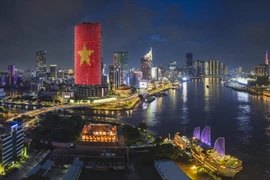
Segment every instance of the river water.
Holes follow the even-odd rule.
[[[192,137],[194,128],[200,126],[201,130],[206,126],[211,126],[211,132],[212,146],[218,137],[225,137],[226,141],[226,153],[236,157],[243,161],[243,170],[238,173],[234,179],[239,180],[265,180],[270,179],[270,136],[266,136],[265,129],[270,123],[264,116],[270,112],[270,98],[261,96],[251,95],[245,92],[238,92],[228,88],[224,87],[223,83],[214,79],[206,79],[203,81],[199,80],[184,82],[182,90],[168,90],[168,96],[161,97],[149,104],[147,108],[143,108],[142,104],[138,104],[134,110],[126,111],[102,111],[94,110],[92,113],[96,116],[111,117],[133,124],[139,124],[141,121],[147,123],[151,132],[157,136],[168,137],[168,133],[172,138],[176,131],[188,137]],[[209,84],[209,88],[205,87]]]
[[[183,83],[183,90],[168,90],[168,96],[158,98],[154,101],[145,109],[139,104],[135,110],[122,113],[118,113],[118,118],[131,123],[137,124],[143,121],[149,125],[150,131],[156,135],[160,135],[167,138],[169,132],[172,138],[176,131],[191,138],[194,128],[198,126],[202,128],[205,126],[211,126],[211,130],[212,146],[218,137],[225,137],[226,141],[226,153],[235,156],[243,161],[243,170],[236,175],[235,179],[244,180],[259,180],[270,179],[270,137],[266,135],[265,128],[269,126],[270,122],[265,118],[265,114],[270,112],[270,98],[261,96],[251,95],[247,93],[234,91],[231,89],[224,87],[222,82],[215,80],[206,79],[205,81],[192,81]],[[205,87],[209,84],[209,88]]]

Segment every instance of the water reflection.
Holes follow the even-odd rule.
[[[154,101],[157,101],[157,111],[160,111],[162,109],[163,105],[163,96],[162,98],[158,98]]]
[[[181,114],[182,124],[187,124],[189,122],[188,113],[187,98],[187,82],[184,82],[182,85],[183,89],[182,90],[182,97],[183,99],[182,110]]]
[[[251,113],[251,109],[249,101],[249,94],[244,92],[237,92],[238,108],[236,120],[237,120],[238,124],[239,135],[237,136],[237,140],[244,144],[249,144],[251,140],[252,136],[252,126],[250,120]]]
[[[170,100],[172,103],[171,104],[173,109],[174,109],[176,108],[176,104],[177,100],[176,95],[177,90],[174,89],[169,91],[169,96]]]
[[[204,99],[205,103],[204,110],[205,112],[209,112],[210,110],[210,105],[209,98],[210,100],[209,95],[209,88],[205,88],[204,89]],[[204,84],[204,88],[205,87],[208,85],[209,85],[209,78],[205,78]]]
[[[156,100],[155,100],[151,103],[148,105],[146,119],[148,125],[154,125],[156,117],[157,106],[158,102],[156,97]]]
[[[182,86],[183,88],[182,89],[182,93],[183,103],[186,103],[187,101],[187,82],[183,82]]]

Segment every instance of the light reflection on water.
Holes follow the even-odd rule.
[[[238,107],[237,116],[235,119],[237,120],[238,124],[238,129],[239,131],[237,137],[236,137],[239,142],[248,145],[246,144],[250,144],[252,137],[252,128],[250,120],[251,106],[250,108],[249,98],[249,94],[245,92],[237,92]]]
[[[188,99],[187,94],[188,96],[187,87],[187,82],[184,82],[182,85],[183,89],[182,87],[182,97],[183,101],[181,114],[180,116],[182,124],[187,124],[189,122],[188,111],[188,105],[187,107],[186,103]]]
[[[153,102],[148,105],[146,118],[146,123],[151,126],[152,126],[156,123],[157,123],[156,119],[155,115],[156,117],[156,113],[159,99],[162,99],[160,98],[156,98]]]
[[[183,90],[169,91],[168,96],[157,98],[154,102],[150,103],[147,109],[143,110],[140,106],[132,111],[132,116],[128,117],[126,112],[121,112],[107,113],[112,117],[117,117],[130,123],[138,124],[143,121],[148,123],[150,130],[157,135],[167,136],[169,132],[172,136],[175,132],[179,132],[191,138],[191,136],[195,127],[200,126],[202,128],[206,125],[211,126],[212,135],[211,139],[214,140],[221,136],[225,137],[226,141],[226,152],[231,155],[236,157],[242,160],[244,168],[234,179],[247,180],[258,180],[269,179],[270,173],[270,137],[266,135],[265,128],[269,126],[270,122],[265,118],[265,114],[270,111],[270,98],[266,98],[259,96],[250,95],[246,93],[234,91],[224,87],[218,82],[212,82],[213,80],[203,82],[201,81],[183,83]],[[204,87],[208,84],[209,88]]]

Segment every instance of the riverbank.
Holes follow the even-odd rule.
[[[127,110],[131,110],[135,108],[141,100],[141,99],[137,97],[135,98],[130,100],[126,102],[121,102],[121,100],[118,101],[120,102],[116,102],[110,105],[107,105],[110,107],[105,107],[101,105],[99,106],[93,106],[89,105],[89,109],[96,110],[103,110],[116,111]],[[171,84],[167,85],[163,88],[156,89],[150,92],[149,91],[149,95],[151,95],[164,91],[166,91],[172,88]],[[120,104],[123,103],[122,105]]]
[[[270,91],[267,90],[263,90],[250,87],[246,87],[241,85],[237,85],[236,83],[229,83],[224,87],[230,88],[236,91],[244,92],[248,92],[250,94],[257,95],[261,95],[265,96],[270,97]]]
[[[118,102],[117,104],[116,102],[115,106],[105,107],[99,107],[93,106],[89,106],[89,109],[94,110],[102,110],[115,111],[126,110],[130,110],[134,109],[139,102],[140,102],[140,98],[135,98],[132,100],[129,101],[133,101],[128,105],[123,107],[119,107],[119,106]],[[118,107],[114,107],[117,106],[118,106]]]

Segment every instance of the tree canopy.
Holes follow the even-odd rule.
[[[157,145],[155,149],[155,154],[156,158],[161,159],[167,158],[172,159],[176,159],[181,155],[182,151],[179,147],[175,146],[174,146],[171,144],[163,144],[161,145]]]

